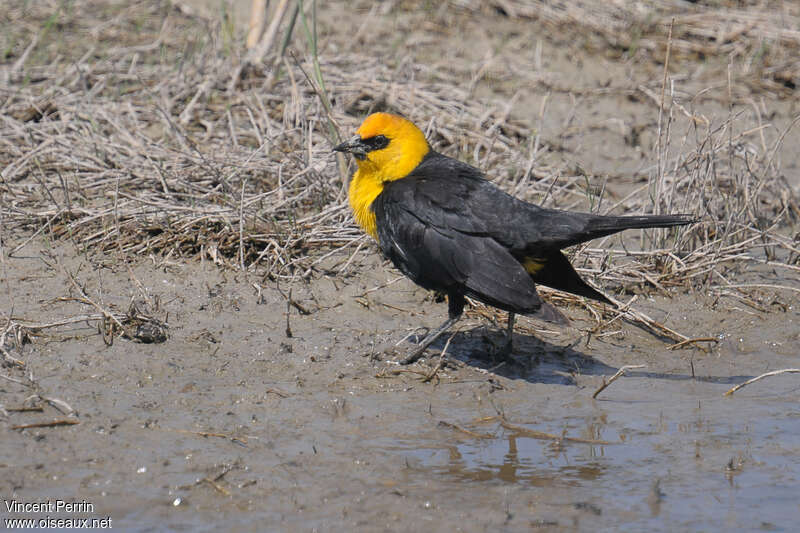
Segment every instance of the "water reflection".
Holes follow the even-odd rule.
[[[503,484],[516,489],[546,489],[535,492],[535,509],[549,509],[560,514],[566,506],[584,514],[595,509],[602,510],[602,521],[623,519],[638,529],[657,529],[667,521],[678,529],[713,529],[723,522],[736,528],[748,523],[748,528],[769,528],[800,521],[800,508],[795,497],[800,487],[800,464],[795,460],[800,444],[800,418],[796,396],[782,397],[771,392],[759,398],[753,396],[733,401],[721,395],[727,387],[720,382],[718,394],[698,396],[692,383],[644,380],[626,382],[626,396],[617,391],[615,401],[594,402],[565,397],[564,402],[544,401],[539,411],[548,413],[527,424],[498,421],[451,426],[438,440],[413,444],[407,440],[400,453],[416,457],[413,468],[425,479],[438,476],[442,482]],[[601,446],[594,441],[614,443]]]
[[[556,436],[519,426],[530,434],[521,434],[516,431],[507,431],[499,424],[494,430],[499,436],[493,440],[467,440],[409,451],[419,460],[423,468],[461,481],[484,481],[497,480],[512,484],[540,487],[559,485],[574,485],[580,482],[596,480],[603,476],[608,467],[601,461],[593,461],[592,458],[604,458],[606,446],[572,442],[555,438],[530,438],[531,434]],[[600,440],[603,436],[603,425],[593,420],[588,422],[584,431],[580,432],[585,440]],[[572,447],[579,447],[580,462],[571,460],[571,455],[575,455]]]

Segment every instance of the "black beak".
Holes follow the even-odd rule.
[[[359,160],[364,160],[369,149],[368,145],[365,144],[360,136],[357,135],[352,138],[334,147],[332,151],[350,153]]]

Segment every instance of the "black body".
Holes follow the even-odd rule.
[[[512,197],[485,179],[482,173],[472,166],[431,151],[407,177],[387,183],[372,205],[376,218],[380,249],[405,275],[424,288],[445,292],[448,296],[450,317],[461,315],[465,295],[512,313],[534,314],[543,306],[534,284],[539,283],[553,288],[607,302],[605,297],[582,280],[560,250],[566,247],[627,229],[684,225],[696,221],[691,215],[604,216],[543,208]],[[531,275],[523,265],[527,260],[543,265]]]

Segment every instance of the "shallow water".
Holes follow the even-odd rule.
[[[595,526],[613,528],[623,523],[629,530],[701,530],[716,529],[793,531],[800,516],[800,464],[795,460],[800,449],[800,410],[797,403],[800,388],[788,374],[768,385],[769,391],[741,391],[733,397],[721,397],[730,385],[631,377],[614,385],[613,399],[549,402],[546,412],[528,417],[524,427],[549,433],[617,443],[604,445],[548,441],[524,437],[503,428],[499,423],[485,424],[475,430],[496,435],[494,439],[469,439],[442,449],[441,442],[392,450],[417,458],[420,468],[445,480],[471,484],[498,483],[530,488],[536,492],[538,505],[549,506],[569,505],[595,515]]]

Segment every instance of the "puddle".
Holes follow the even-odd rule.
[[[469,425],[469,430],[495,436],[491,439],[472,439],[463,434],[446,445],[440,441],[415,447],[410,443],[390,451],[412,458],[420,475],[434,475],[446,483],[468,484],[474,489],[484,484],[501,484],[532,490],[538,505],[556,510],[563,505],[596,515],[596,526],[612,528],[624,517],[625,526],[635,530],[689,529],[694,530],[715,529],[721,525],[738,530],[790,531],[800,513],[800,464],[795,460],[800,450],[800,411],[797,401],[800,390],[789,375],[764,388],[741,391],[732,397],[721,397],[730,386],[690,380],[666,380],[630,377],[617,384],[611,399],[588,399],[548,402],[547,413],[523,415],[524,406],[514,405],[515,424],[534,431],[616,443],[603,445],[535,439],[520,435],[497,422]],[[569,395],[564,391],[557,393],[559,397]]]

